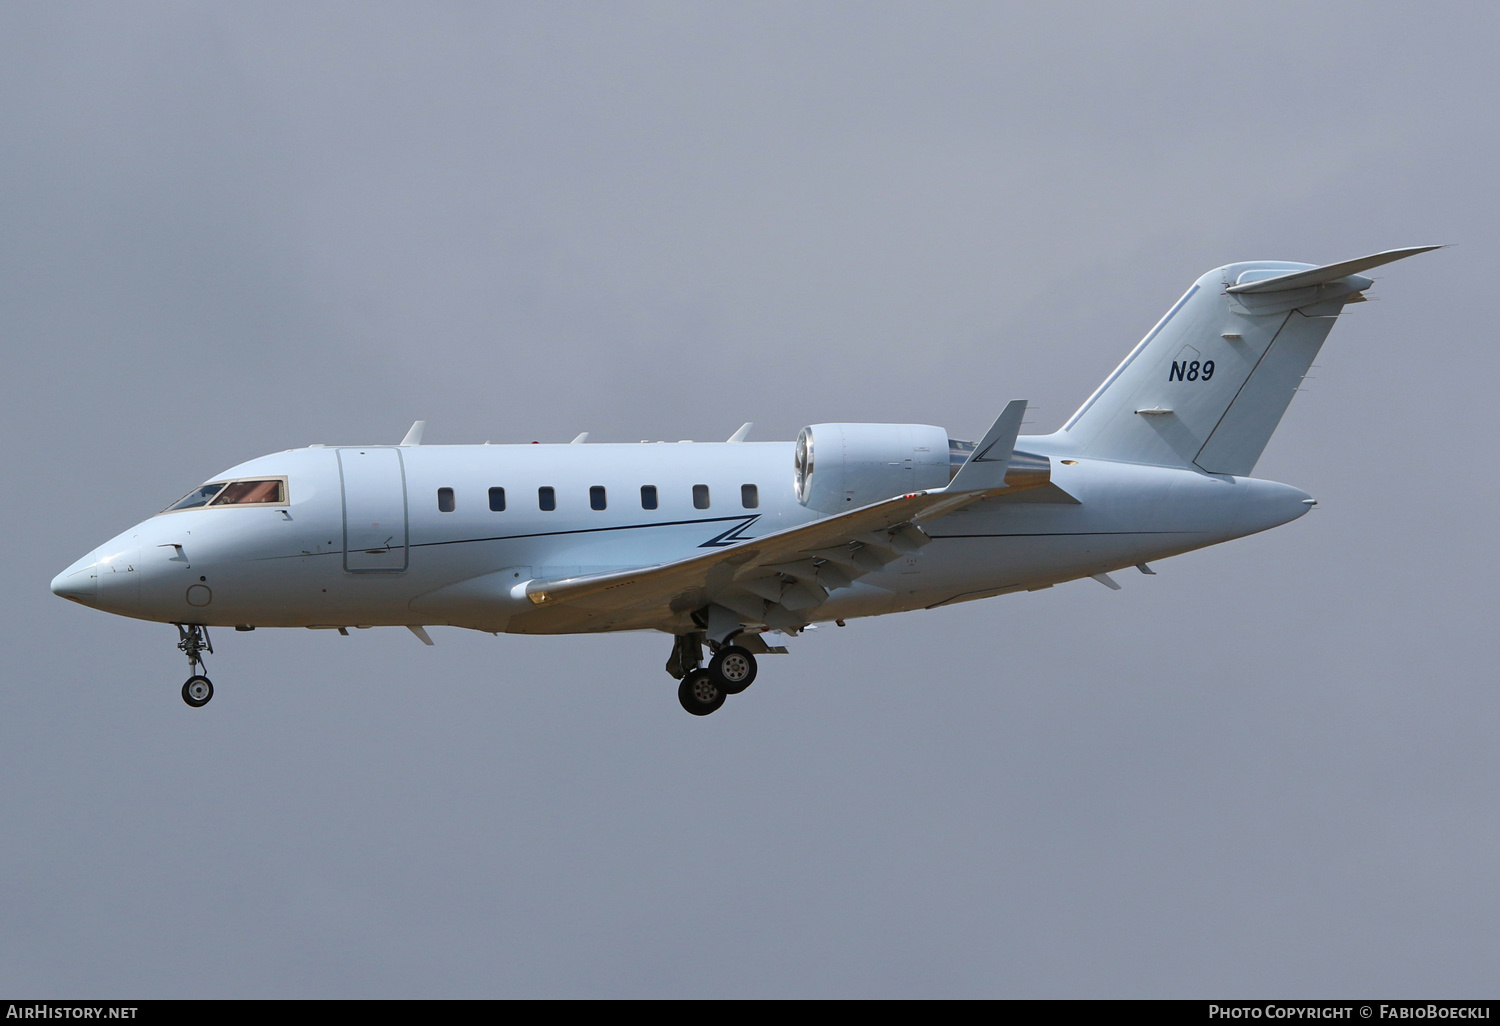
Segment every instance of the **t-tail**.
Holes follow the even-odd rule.
[[[1361,301],[1373,281],[1357,273],[1438,247],[1424,246],[1393,250],[1324,266],[1272,261],[1255,261],[1226,265],[1200,277],[1057,433],[1047,439],[1058,448],[1086,457],[1156,465],[1194,467],[1210,473],[1249,476],[1344,305]]]

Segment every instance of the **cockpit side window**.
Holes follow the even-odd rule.
[[[214,506],[264,504],[279,504],[285,502],[285,482],[281,479],[235,481],[227,484],[222,492],[209,503]]]
[[[197,488],[162,512],[169,512],[213,506],[218,507],[233,505],[285,505],[287,501],[287,483],[285,478],[209,482]]]

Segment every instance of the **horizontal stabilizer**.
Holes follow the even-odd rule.
[[[1420,246],[1391,250],[1306,270],[1302,270],[1231,286],[1226,290],[1231,294],[1275,292],[1321,285],[1417,254],[1438,249],[1442,246]]]

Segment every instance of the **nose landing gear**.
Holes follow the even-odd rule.
[[[184,684],[181,692],[184,702],[191,707],[200,708],[211,700],[214,690],[211,681],[199,671],[206,668],[202,655],[204,651],[212,655],[213,651],[207,628],[199,624],[175,624],[178,628],[180,639],[177,646],[189,659],[192,674]]]
[[[192,707],[197,708],[207,704],[213,696],[213,685],[207,677],[200,675],[193,675],[184,684],[181,692],[184,702]]]

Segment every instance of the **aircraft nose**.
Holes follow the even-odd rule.
[[[95,552],[91,552],[74,563],[54,578],[51,583],[51,591],[58,596],[91,606],[97,604],[98,592],[98,566]]]

